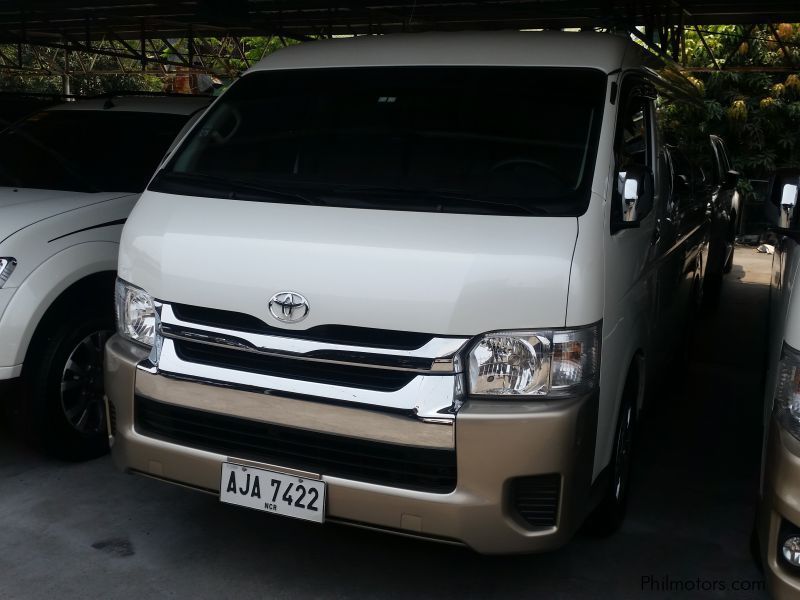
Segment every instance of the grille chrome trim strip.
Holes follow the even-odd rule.
[[[405,350],[334,344],[288,337],[274,336],[212,327],[180,320],[175,314],[169,303],[157,302],[157,308],[160,312],[162,334],[165,338],[178,339],[216,345],[271,356],[354,366],[405,371],[423,374],[450,374],[460,372],[461,368],[456,354],[471,339],[466,337],[434,338],[420,348],[413,350]]]
[[[344,403],[363,408],[381,408],[403,413],[432,423],[451,424],[455,417],[454,400],[455,376],[442,374],[418,375],[408,384],[399,390],[392,392],[377,391],[287,378],[222,367],[193,363],[181,359],[176,352],[173,339],[163,338],[159,340],[160,346],[158,365],[152,364],[149,359],[140,363],[139,369],[166,377],[267,394],[300,396],[324,403],[329,402]]]

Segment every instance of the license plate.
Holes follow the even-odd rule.
[[[242,506],[266,512],[322,523],[324,519],[325,495],[326,484],[318,480],[297,477],[267,470],[225,462],[222,466],[220,493],[221,502]]]

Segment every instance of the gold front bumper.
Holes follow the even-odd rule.
[[[781,524],[784,520],[800,528],[800,443],[773,418],[769,431],[764,460],[764,478],[762,496],[757,518],[757,532],[760,544],[761,557],[765,567],[765,578],[773,597],[777,599],[795,599],[800,597],[800,570],[795,570],[785,564],[779,554]]]
[[[169,379],[137,369],[137,364],[147,356],[147,352],[115,335],[106,348],[106,389],[114,417],[112,456],[117,467],[215,493],[219,491],[221,462],[238,458],[151,438],[137,432],[134,420],[134,393],[145,393],[155,401],[352,437],[380,437],[382,441],[434,448],[456,447],[457,485],[451,493],[422,492],[320,474],[328,486],[326,518],[406,534],[463,543],[482,553],[507,553],[545,551],[566,543],[592,507],[592,478],[597,416],[597,395],[555,402],[468,401],[459,411],[454,425],[427,423],[368,410],[327,405],[294,400]],[[562,476],[556,526],[535,529],[523,521],[509,500],[509,491],[514,478],[553,474]]]

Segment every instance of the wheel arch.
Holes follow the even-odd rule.
[[[0,318],[0,365],[7,366],[22,365],[29,354],[33,337],[42,332],[47,320],[66,302],[77,297],[81,294],[94,292],[106,282],[110,281],[108,301],[111,307],[113,302],[113,282],[116,272],[118,244],[109,242],[89,242],[70,247],[51,257],[36,268],[16,289],[11,300]]]
[[[113,305],[113,294],[116,272],[107,270],[90,274],[74,282],[55,298],[43,314],[31,336],[26,353],[25,362],[29,362],[31,353],[35,351],[38,343],[44,338],[47,331],[51,328],[61,315],[69,310],[70,304],[80,301],[88,295],[101,294],[108,292],[108,298],[109,310]],[[97,299],[98,295],[92,298]]]
[[[626,393],[630,393],[631,387],[635,388],[635,412],[638,417],[644,404],[648,364],[646,357],[644,332],[640,332],[631,343],[626,343],[626,348],[620,350],[620,357],[611,365],[606,365],[605,380],[601,374],[600,395],[600,413],[598,417],[598,426],[595,452],[594,477],[598,476],[608,465],[612,454],[613,436]]]

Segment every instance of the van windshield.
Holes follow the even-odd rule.
[[[543,215],[578,215],[586,211],[605,94],[605,74],[592,69],[513,67],[361,67],[256,72],[243,77],[218,100],[149,188],[168,193],[258,201],[304,203],[348,207],[487,214]]]

